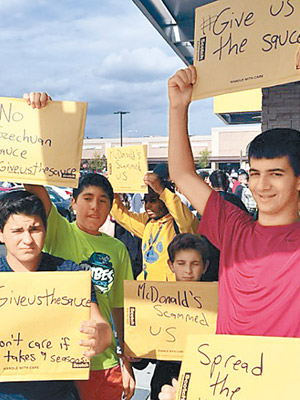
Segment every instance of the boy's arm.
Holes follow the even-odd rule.
[[[185,204],[183,204],[179,196],[167,189],[165,189],[160,196],[160,198],[165,204],[173,218],[178,226],[180,233],[196,233],[199,224],[199,220]]]
[[[96,355],[101,353],[109,347],[111,343],[112,332],[110,326],[100,313],[98,305],[92,301],[91,306],[91,319],[87,321],[83,321],[81,326],[80,331],[88,335],[88,339],[84,339],[80,341],[80,345],[89,348],[84,351],[83,355],[89,358]]]
[[[188,68],[177,72],[173,77],[169,79],[168,85],[169,97],[169,149],[168,154],[170,177],[174,181],[181,191],[188,199],[197,211],[202,215],[209,197],[213,190],[196,174],[192,152],[188,135],[187,125],[188,119],[188,108],[191,101],[193,86],[196,81],[196,70],[192,65]]]
[[[111,211],[112,217],[122,226],[136,236],[142,238],[144,233],[145,225],[147,222],[148,218],[146,213],[142,213],[138,214],[138,213],[131,212],[125,207],[120,198],[118,194],[115,194],[113,204]]]
[[[44,186],[38,185],[34,185],[24,184],[24,188],[29,192],[36,195],[36,196],[40,198],[40,199],[43,203],[46,212],[47,218],[51,210],[52,204],[48,193]]]
[[[123,389],[124,392],[123,397],[125,400],[129,400],[134,395],[135,387],[135,382],[130,364],[129,360],[125,356],[122,359],[122,367]],[[112,311],[113,319],[117,333],[117,334],[122,352],[124,355],[124,308],[113,308]]]
[[[149,186],[160,196],[160,200],[162,200],[179,227],[179,230],[183,232],[196,232],[199,222],[195,215],[190,211],[188,207],[184,205],[179,197],[174,193],[173,193],[166,188],[163,188],[161,184],[158,176],[154,173],[147,173],[144,178],[145,183]]]
[[[27,103],[30,106],[34,109],[36,108],[38,109],[46,107],[51,98],[47,93],[43,92],[31,92],[30,94],[26,93],[23,94],[23,98]],[[42,186],[38,185],[34,185],[24,184],[24,188],[29,192],[34,194],[41,199],[44,205],[46,212],[47,217],[50,212],[52,205],[50,198],[46,189]]]

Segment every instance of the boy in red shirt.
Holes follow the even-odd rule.
[[[271,129],[257,136],[250,144],[248,152],[250,167],[249,187],[259,209],[257,221],[223,199],[218,193],[211,190],[196,174],[187,129],[188,108],[191,101],[192,90],[197,78],[195,68],[191,66],[187,69],[178,71],[169,81],[170,121],[169,154],[169,163],[170,175],[181,191],[202,216],[199,232],[204,235],[221,251],[219,283],[219,306],[217,326],[217,333],[222,334],[294,337],[300,337],[300,322],[299,315],[300,293],[300,225],[298,213],[298,199],[300,188],[300,132],[292,129]],[[166,394],[162,392],[160,399],[169,399]]]

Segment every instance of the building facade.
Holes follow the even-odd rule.
[[[212,169],[222,168],[223,169],[244,167],[247,159],[247,145],[255,136],[261,132],[261,124],[251,124],[249,125],[231,125],[222,127],[212,128],[212,135],[200,135],[190,136],[193,153],[196,165],[203,151],[209,151],[209,159]],[[147,154],[149,170],[152,170],[156,164],[163,163],[167,163],[168,155],[168,136],[148,136],[150,137],[123,138],[123,146],[147,145]],[[106,155],[106,148],[120,147],[120,138],[95,138],[93,139],[84,139],[82,157],[83,162],[89,160]]]

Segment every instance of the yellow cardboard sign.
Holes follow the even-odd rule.
[[[77,187],[80,171],[80,165],[87,107],[87,103],[53,101],[46,107],[38,110],[32,108],[22,99],[0,98],[0,180],[20,183],[41,184],[47,184],[61,186]]]
[[[180,374],[176,400],[183,400],[263,400],[267,399],[278,400],[286,399],[295,400],[299,398],[300,338],[284,338],[245,336],[222,335],[190,335],[188,339]]]
[[[124,315],[125,335],[125,354],[134,357],[143,357],[164,360],[182,360],[188,333],[215,333],[218,302],[218,282],[162,282],[140,281],[125,281],[124,290]]]
[[[147,187],[145,184],[143,179],[148,170],[147,161],[147,145],[138,145],[136,146],[131,146],[107,148],[106,152],[107,158],[107,162],[108,178],[116,193],[143,193],[147,192]]]
[[[198,73],[198,79],[193,92],[194,100],[226,93],[256,88],[267,87],[300,80],[300,75],[296,68],[295,58],[300,42],[299,22],[300,18],[300,0],[274,0],[270,1],[254,0],[219,0],[197,8],[195,13],[194,64]]]
[[[0,381],[62,380],[89,379],[89,360],[82,356],[84,349],[78,342],[87,336],[79,332],[81,322],[90,318],[90,304],[91,276],[89,272],[43,272],[27,273],[1,272],[0,278]]]

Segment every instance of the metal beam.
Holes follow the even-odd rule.
[[[182,60],[187,65],[192,64],[193,58],[194,13],[195,8],[213,1],[215,0],[182,0],[178,1],[170,0],[132,0],[169,45]]]

